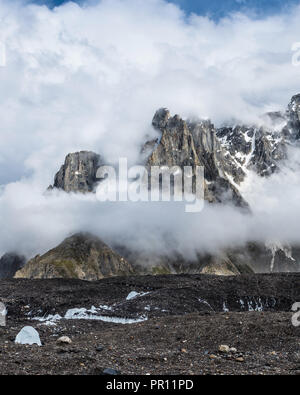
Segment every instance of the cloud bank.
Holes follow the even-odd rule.
[[[265,192],[266,200],[251,195],[253,188],[248,191],[249,198],[257,210],[257,215],[246,219],[231,208],[205,211],[201,216],[187,217],[183,209],[173,208],[125,206],[101,207],[90,197],[77,197],[60,194],[54,198],[42,195],[68,153],[80,150],[93,150],[112,163],[120,157],[128,157],[131,163],[135,163],[146,134],[156,136],[150,125],[155,109],[165,106],[184,117],[210,118],[218,125],[234,118],[246,123],[258,121],[260,114],[267,111],[285,109],[290,97],[300,90],[300,68],[292,65],[292,44],[300,40],[300,5],[287,12],[257,20],[245,14],[234,14],[217,22],[205,17],[193,15],[188,18],[180,8],[163,0],[107,0],[87,2],[81,7],[72,2],[51,10],[46,7],[0,0],[0,42],[5,44],[5,67],[0,67],[0,186],[0,254],[16,248],[29,256],[46,250],[76,230],[89,230],[109,239],[128,235],[128,242],[143,243],[143,248],[165,249],[161,236],[169,233],[176,240],[178,248],[185,251],[200,248],[207,250],[230,243],[242,243],[254,234],[259,238],[283,237],[290,241],[299,229],[290,209],[287,213],[282,199],[291,198],[286,187],[286,196],[275,195],[274,207],[270,196],[283,180],[272,178],[272,183],[265,185],[263,180],[255,181]],[[287,225],[285,234],[276,235],[277,226],[284,216]],[[297,183],[292,181],[293,206],[296,211]],[[264,225],[257,231],[260,220]],[[232,224],[230,233],[227,224]]]

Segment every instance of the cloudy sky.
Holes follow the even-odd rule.
[[[127,157],[134,164],[146,135],[156,135],[150,125],[155,110],[163,106],[185,117],[211,118],[217,126],[225,122],[258,122],[262,113],[272,110],[284,110],[292,95],[300,92],[300,68],[292,64],[292,46],[300,41],[300,1],[244,1],[136,0],[93,0],[64,4],[55,8],[53,0],[48,9],[43,1],[32,2],[17,0],[0,0],[0,139],[0,221],[7,224],[0,234],[0,254],[15,243],[17,233],[19,242],[24,242],[26,233],[31,240],[31,245],[42,244],[44,248],[59,238],[78,227],[74,222],[74,212],[61,220],[61,231],[57,229],[57,217],[67,209],[62,203],[50,207],[61,207],[61,211],[46,217],[47,205],[40,196],[50,183],[68,153],[80,150],[92,150],[99,153],[108,161],[115,161],[120,157]],[[48,223],[44,238],[41,242],[41,223]]]
[[[134,161],[149,127],[154,110],[163,106],[183,116],[209,117],[218,125],[233,118],[249,122],[256,119],[262,112],[285,108],[291,96],[300,90],[300,69],[292,65],[292,45],[300,41],[299,6],[289,7],[282,1],[179,1],[182,8],[164,0],[90,0],[81,4],[69,3],[53,9],[31,5],[23,6],[22,1],[0,0],[0,44],[5,45],[6,65],[0,68],[0,114],[1,118],[0,185],[29,176],[35,177],[44,187],[52,181],[53,175],[68,152],[80,149],[92,149],[106,156],[128,156]],[[184,11],[219,14],[223,7],[228,11],[224,18],[216,20],[207,16],[187,15]],[[243,8],[248,5],[263,4],[264,8],[258,7],[260,18]],[[238,9],[245,10],[242,14],[229,13]]]

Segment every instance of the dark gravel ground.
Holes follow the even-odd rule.
[[[280,275],[254,275],[238,277],[221,277],[196,275],[147,277],[113,278],[91,283],[74,280],[14,280],[0,281],[0,300],[8,306],[7,326],[0,328],[0,374],[81,374],[85,375],[99,374],[106,368],[114,368],[125,374],[283,374],[293,375],[300,373],[300,327],[294,327],[291,321],[292,315],[291,306],[300,299],[300,274],[284,274]],[[30,318],[57,313],[63,316],[69,308],[82,307],[90,309],[92,305],[97,307],[104,304],[112,308],[101,312],[104,316],[137,318],[142,315],[148,317],[148,321],[125,325],[92,320],[61,320],[51,327]],[[43,342],[43,347],[18,345],[14,343],[15,336],[26,325],[30,325],[37,329]],[[132,291],[149,293],[129,301],[125,298]],[[58,344],[57,339],[61,336],[69,336],[73,342],[68,345]],[[227,345],[237,349],[229,353],[222,353],[218,351],[220,345]]]

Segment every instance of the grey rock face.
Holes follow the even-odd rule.
[[[269,176],[279,169],[280,161],[286,159],[287,155],[285,139],[282,133],[261,128],[241,126],[237,126],[233,128],[222,128],[217,130],[217,135],[220,140],[223,149],[227,150],[227,164],[225,164],[226,173],[232,177],[235,183],[239,184],[244,181],[248,170],[253,170],[261,176]]]
[[[13,278],[16,272],[22,268],[25,265],[26,261],[25,257],[18,255],[14,253],[6,253],[0,260],[0,279],[6,279]]]
[[[300,136],[300,94],[299,94],[292,97],[291,101],[288,106],[287,113],[286,115],[288,119],[288,123],[286,128],[285,129],[286,132],[288,136],[293,139],[298,140],[299,140]]]
[[[157,121],[157,119],[164,110],[158,110],[153,119],[153,125],[158,127],[162,134],[160,141],[148,160],[148,164],[152,166],[161,166],[165,165],[170,167],[183,165],[184,166],[192,166],[201,165],[197,154],[192,135],[186,122],[184,121],[177,115],[170,117],[169,112],[166,113],[169,118],[166,122],[165,116],[163,121]]]
[[[92,192],[94,188],[97,181],[96,176],[97,170],[101,163],[101,156],[93,152],[82,151],[80,152],[68,154],[63,165],[55,177],[53,188],[61,189],[67,192],[82,192],[80,193]]]
[[[216,133],[222,147],[226,151],[225,158],[225,169],[226,173],[231,175],[235,183],[240,184],[244,179],[246,175],[245,169],[248,164],[248,158],[251,153],[252,147],[252,142],[255,130],[237,126],[233,128],[225,127],[217,130]]]
[[[300,139],[300,94],[294,96],[288,106],[286,113],[277,112],[267,113],[265,117],[268,127],[241,126],[219,128],[216,133],[223,149],[227,151],[226,157],[227,163],[225,165],[226,173],[233,178],[234,182],[238,185],[245,180],[246,174],[248,170],[253,170],[259,175],[263,177],[267,177],[280,170],[281,162],[287,158],[287,150],[288,146],[293,144]]]
[[[261,128],[257,132],[255,136],[255,146],[252,157],[249,163],[249,168],[253,169],[261,176],[268,176],[272,174],[280,169],[280,162],[287,158],[287,149],[285,141],[282,136],[277,133],[271,133]]]
[[[222,202],[227,199],[232,200],[239,206],[247,206],[237,189],[230,182],[226,175],[226,166],[228,166],[226,154],[217,138],[215,129],[213,124],[208,121],[197,122],[189,121],[185,121],[177,115],[171,117],[169,111],[165,109],[160,109],[156,113],[153,119],[152,125],[161,132],[161,139],[155,143],[151,142],[145,145],[149,148],[152,146],[153,150],[147,161],[147,167],[156,166],[167,166],[170,168],[174,166],[184,167],[189,166],[194,169],[194,175],[196,166],[203,166],[205,170],[205,199],[211,202]]]
[[[153,120],[152,121],[152,125],[157,129],[161,129],[165,128],[167,124],[170,117],[170,113],[168,109],[164,108],[160,109],[159,109],[154,116]]]

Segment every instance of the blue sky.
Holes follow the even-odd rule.
[[[275,14],[294,4],[299,3],[299,0],[167,0],[179,5],[188,13],[192,12],[203,15],[209,15],[215,19],[217,19],[233,11],[254,11],[258,16],[262,16],[270,14]],[[39,4],[46,4],[50,6],[58,5],[67,1],[65,0],[33,0],[32,2]],[[85,0],[72,0],[79,3]]]
[[[300,2],[296,0],[174,0],[173,2],[178,4],[188,12],[195,12],[199,14],[209,14],[215,17],[220,17],[225,15],[229,12],[236,11],[242,11],[246,9],[250,9],[255,11],[259,15],[271,14],[279,12],[284,8],[294,3]]]

